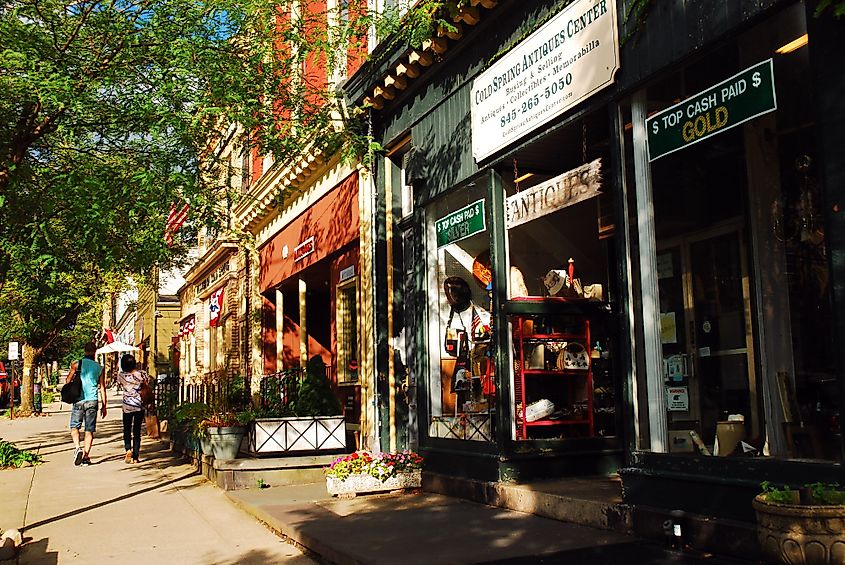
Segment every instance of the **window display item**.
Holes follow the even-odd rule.
[[[455,276],[451,276],[445,279],[443,287],[445,296],[453,312],[462,312],[471,306],[471,290],[468,284],[463,278]]]
[[[534,346],[530,351],[530,353],[526,361],[527,363],[527,369],[544,369],[545,357],[545,345],[541,343]]]
[[[510,270],[510,274],[511,296],[515,298],[518,297],[526,297],[531,296],[525,283],[524,276],[519,268],[511,266]]]
[[[525,411],[525,420],[528,422],[534,422],[542,419],[552,414],[555,410],[554,404],[548,399],[544,398],[527,405]]]
[[[492,282],[492,277],[490,255],[489,250],[481,253],[474,258],[472,266],[472,273],[474,277],[483,287],[487,288]]]
[[[447,354],[451,356],[458,356],[460,340],[465,338],[466,332],[462,318],[458,315],[458,319],[461,323],[462,331],[452,327],[455,311],[452,307],[445,331],[444,344],[444,349]]]
[[[557,368],[561,370],[588,370],[590,366],[590,356],[584,345],[578,342],[569,342],[563,350],[558,356],[557,361]]]
[[[491,337],[490,316],[485,310],[479,310],[473,304],[472,308],[471,329],[471,340],[474,342],[480,342],[489,341]]]
[[[469,359],[469,343],[466,332],[460,332],[457,357],[453,373],[452,384],[452,392],[471,389],[472,383],[472,377]]]

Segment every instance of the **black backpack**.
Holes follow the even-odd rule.
[[[82,359],[77,362],[76,369],[68,382],[61,388],[61,399],[63,403],[72,404],[78,402],[82,395],[82,385],[81,381]]]

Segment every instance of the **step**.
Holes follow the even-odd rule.
[[[630,533],[632,529],[631,508],[621,501],[621,482],[617,476],[581,477],[568,477],[551,480],[534,481],[522,484],[496,483],[423,472],[423,490],[467,499],[481,503],[549,518],[622,533]]]

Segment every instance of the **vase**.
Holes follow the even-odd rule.
[[[208,427],[208,433],[213,454],[216,460],[227,460],[236,459],[246,430],[244,426],[228,426],[224,427]]]
[[[419,488],[421,484],[421,470],[416,470],[396,474],[384,480],[365,474],[353,474],[342,480],[332,476],[327,476],[327,491],[333,495],[354,495],[366,493],[382,492],[410,488]]]
[[[845,505],[812,505],[784,504],[768,502],[759,494],[752,503],[757,515],[757,531],[761,549],[765,557],[772,562],[794,565],[831,565],[845,563]]]

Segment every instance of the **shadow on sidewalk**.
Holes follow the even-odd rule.
[[[89,511],[126,500],[168,486],[173,485],[182,481],[198,475],[198,471],[194,470],[193,471],[175,478],[161,482],[156,482],[156,484],[133,492],[123,494],[117,497],[102,501],[80,508],[76,508],[71,511],[46,519],[26,525],[21,531],[26,531]]]

